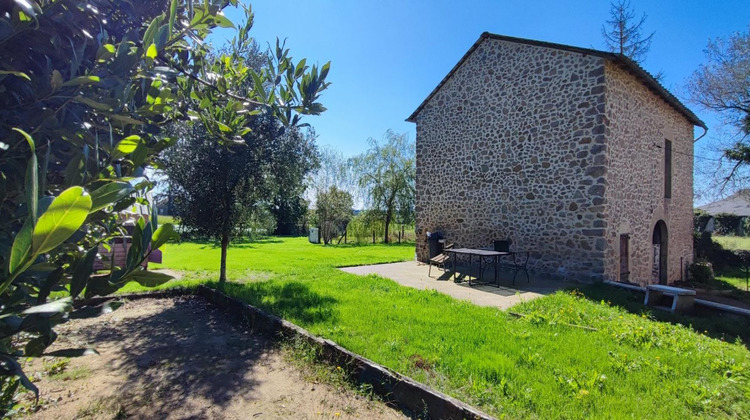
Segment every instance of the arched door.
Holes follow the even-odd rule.
[[[653,249],[653,254],[652,277],[654,283],[667,284],[668,278],[667,274],[668,272],[668,235],[666,223],[662,220],[659,220],[654,227],[652,239]]]

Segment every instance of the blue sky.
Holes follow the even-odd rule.
[[[348,156],[365,151],[368,137],[381,138],[387,129],[408,133],[413,140],[415,134],[414,125],[404,121],[433,89],[484,31],[513,36],[598,49],[604,49],[600,28],[608,16],[609,0],[537,1],[397,1],[264,0],[251,2],[255,15],[255,24],[252,34],[262,46],[275,42],[276,37],[285,38],[293,56],[322,64],[330,60],[332,64],[328,80],[333,83],[320,100],[329,109],[323,115],[306,119],[317,131],[319,144],[331,146]],[[662,70],[665,74],[664,85],[682,99],[686,80],[704,59],[703,51],[709,38],[724,37],[735,31],[746,31],[750,22],[750,5],[747,0],[630,0],[636,13],[649,15],[644,27],[646,34],[655,31],[650,51],[643,65],[652,74]],[[715,132],[716,118],[688,104],[709,126],[710,132]],[[227,16],[234,20],[241,18],[241,14],[228,9]],[[696,155],[710,154],[702,144],[696,148]]]

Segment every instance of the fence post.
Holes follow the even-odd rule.
[[[375,244],[375,230],[372,231],[372,236],[373,244]]]

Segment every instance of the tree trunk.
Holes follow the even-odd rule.
[[[223,286],[226,281],[226,268],[227,250],[229,242],[229,237],[228,233],[223,233],[221,241],[221,253],[220,274],[220,278],[219,280],[220,286]]]
[[[386,212],[385,225],[385,232],[384,243],[389,243],[389,226],[391,222],[392,216],[390,209]]]

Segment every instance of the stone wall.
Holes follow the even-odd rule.
[[[476,247],[491,246],[493,239],[512,238],[515,249],[532,251],[531,269],[584,281],[604,278],[608,242],[605,202],[607,186],[607,149],[605,143],[605,59],[596,56],[487,38],[472,53],[417,115],[417,162],[416,201],[417,255],[420,260],[426,260],[425,231],[439,231],[459,246]]]
[[[605,279],[619,280],[620,247],[619,234],[630,234],[630,281],[644,285],[659,281],[652,278],[653,260],[652,235],[657,221],[662,220],[667,224],[668,238],[668,281],[680,280],[681,257],[683,266],[692,260],[693,250],[692,232],[693,174],[693,125],[681,114],[645,86],[634,76],[611,61],[605,64],[606,85],[608,185],[605,196],[608,216],[606,234],[608,244],[605,261]],[[672,198],[664,198],[664,148],[665,140],[672,141]]]

